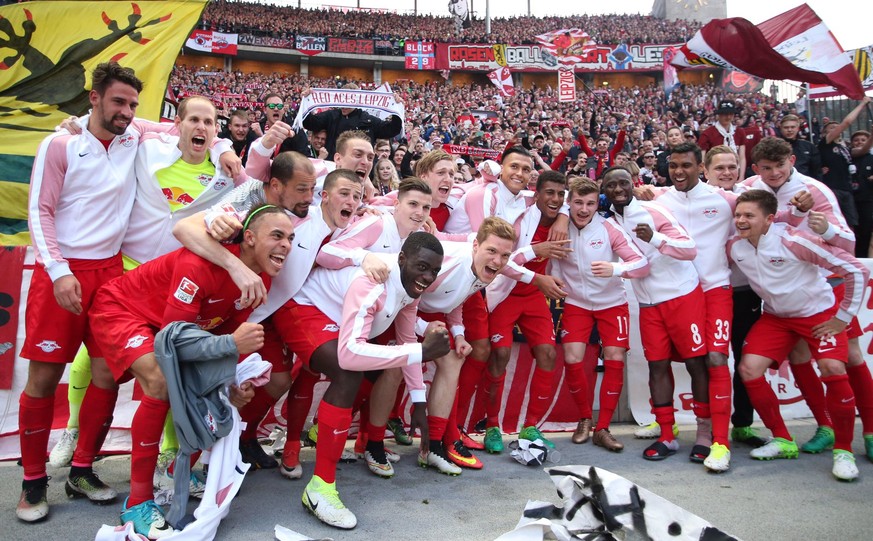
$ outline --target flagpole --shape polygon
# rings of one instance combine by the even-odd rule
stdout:
[[[809,125],[810,141],[812,144],[816,144],[815,139],[815,134],[812,128],[812,115],[813,113],[812,108],[813,102],[812,97],[810,91],[810,85],[807,81],[803,86],[805,94],[805,98],[807,101],[807,105],[806,109],[808,125]]]

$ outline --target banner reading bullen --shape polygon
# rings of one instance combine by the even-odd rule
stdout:
[[[206,1],[106,1],[98,2],[50,1],[11,5],[0,8],[0,18],[4,21],[0,33],[0,58],[5,59],[5,69],[0,70],[0,184],[0,245],[22,245],[30,242],[27,230],[27,204],[30,175],[34,156],[41,140],[70,115],[81,116],[89,111],[90,74],[97,64],[115,59],[123,66],[133,68],[145,86],[139,97],[138,117],[158,121],[168,78],[176,56],[197,22]]]
[[[558,70],[558,92],[559,102],[572,102],[576,100],[575,74],[572,69],[562,68]]]

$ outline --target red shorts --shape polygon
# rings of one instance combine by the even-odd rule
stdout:
[[[512,346],[513,338],[513,329],[517,323],[529,347],[549,344],[555,346],[554,324],[548,300],[538,290],[534,294],[522,296],[509,296],[490,313],[488,321],[490,332],[490,340],[493,348],[504,348]]]
[[[602,346],[629,349],[629,311],[627,303],[601,310],[588,310],[565,302],[563,315],[561,321],[561,335],[562,343],[588,343],[593,328],[596,322]]]
[[[730,327],[733,316],[733,291],[731,286],[723,286],[704,291],[706,319],[706,339],[708,352],[721,353],[727,356],[730,352],[731,332]]]
[[[261,322],[264,329],[264,344],[258,352],[261,355],[262,359],[271,363],[273,372],[289,372],[292,367],[293,354],[289,352],[282,340],[271,316]]]
[[[297,304],[294,300],[290,300],[272,316],[273,324],[283,342],[292,353],[296,354],[305,367],[309,367],[312,354],[321,346],[330,341],[338,339],[339,326],[317,308],[313,306]]]
[[[861,329],[860,323],[857,317],[853,317],[846,328],[845,331],[849,340],[861,337],[864,333]],[[839,308],[840,305],[845,295],[845,282],[841,282],[833,288],[833,290],[835,297],[835,308]]]
[[[487,306],[484,298],[480,292],[476,292],[469,297],[464,303],[462,309],[462,316],[465,329],[465,338],[468,342],[472,342],[476,340],[486,340],[490,338]]]
[[[743,350],[743,354],[752,354],[759,355],[772,359],[777,365],[785,360],[792,349],[800,338],[808,343],[813,358],[819,359],[823,358],[840,360],[844,362],[848,362],[848,338],[845,331],[829,339],[818,339],[812,336],[812,328],[832,318],[836,312],[835,308],[815,315],[801,318],[782,318],[765,312],[753,326],[747,336]]]
[[[90,324],[101,331],[95,335],[98,346],[104,352],[107,365],[116,381],[121,382],[130,378],[127,372],[134,362],[141,357],[154,352],[154,339],[159,329],[131,313],[129,309],[117,301],[106,289],[102,289],[96,296],[90,316]]]
[[[682,360],[700,356],[706,353],[706,341],[704,337],[706,326],[705,299],[702,289],[698,286],[690,293],[653,306],[640,306],[640,327],[642,343],[645,357],[650,361],[657,361],[669,359]],[[674,359],[674,354],[679,357]]]
[[[21,357],[36,361],[56,363],[71,363],[83,342],[92,357],[103,357],[103,353],[92,329],[89,314],[94,304],[95,297],[100,286],[123,273],[121,254],[114,257],[102,260],[68,260],[70,267],[81,287],[82,299],[82,314],[76,315],[60,307],[54,297],[53,283],[42,266],[38,265],[34,268],[27,300],[25,320],[26,337],[21,352]]]

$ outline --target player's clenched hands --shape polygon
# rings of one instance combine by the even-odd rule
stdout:
[[[612,263],[607,261],[594,261],[591,265],[592,274],[597,277],[605,278],[609,278],[613,276],[614,268]]]
[[[644,223],[639,223],[633,230],[637,237],[643,241],[649,243],[653,237],[653,230],[649,225]]]
[[[818,339],[829,339],[845,330],[847,323],[840,320],[833,316],[831,319],[815,326],[812,329],[813,336]]]
[[[803,190],[796,193],[789,202],[789,204],[795,207],[799,212],[807,212],[812,208],[814,201],[812,195],[808,192]]]
[[[239,409],[248,404],[254,396],[254,387],[250,381],[245,381],[240,386],[234,385],[230,385],[230,393],[229,400],[233,406]]]
[[[257,351],[264,345],[264,331],[262,325],[255,323],[243,322],[232,335],[240,355],[246,355]]]
[[[472,351],[472,346],[466,341],[465,336],[459,335],[455,337],[455,352],[458,356],[462,358],[466,358]]]
[[[819,235],[823,235],[828,230],[829,224],[825,214],[815,211],[810,211],[808,217],[808,224],[811,230]]]
[[[450,352],[449,333],[443,322],[431,322],[426,328],[422,345],[422,354],[423,360],[433,360],[444,356]]]
[[[545,258],[562,259],[574,251],[567,245],[571,242],[571,239],[558,240],[542,242],[530,245],[537,258]]]
[[[207,231],[212,238],[219,242],[225,241],[235,236],[239,230],[243,227],[242,223],[235,217],[227,214],[218,214],[212,221]]]
[[[74,275],[70,274],[62,277],[54,281],[53,288],[55,298],[60,307],[76,315],[82,314],[82,294],[81,285]]]

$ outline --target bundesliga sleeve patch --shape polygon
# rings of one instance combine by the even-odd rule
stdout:
[[[181,282],[173,296],[185,304],[191,304],[197,291],[199,290],[199,286],[191,280],[186,277],[183,277]]]

